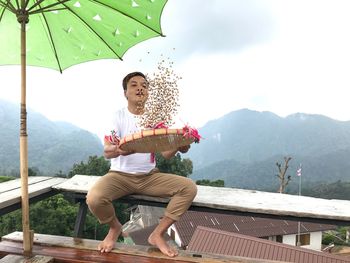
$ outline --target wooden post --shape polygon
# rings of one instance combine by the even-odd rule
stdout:
[[[22,13],[18,15],[18,19],[21,24],[21,98],[20,121],[20,164],[21,186],[22,217],[23,239],[23,244],[24,254],[31,254],[32,250],[33,236],[34,235],[33,231],[30,231],[29,222],[29,207],[28,184],[28,152],[27,129],[27,123],[26,100],[26,24],[28,21],[28,16],[25,10],[25,1],[21,0],[21,5]]]

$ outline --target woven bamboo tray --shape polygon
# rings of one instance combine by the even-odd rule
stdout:
[[[177,149],[179,147],[191,144],[196,140],[192,137],[184,136],[184,132],[183,129],[172,129],[162,128],[159,129],[142,130],[139,132],[129,135],[125,137],[120,140],[119,146],[122,150],[129,151],[133,151],[139,153],[151,153],[160,152],[164,151]]]

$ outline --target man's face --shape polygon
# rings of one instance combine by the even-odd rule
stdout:
[[[129,80],[127,84],[127,88],[124,92],[127,99],[128,99],[128,103],[136,104],[140,104],[140,106],[143,106],[148,97],[148,82],[141,76],[134,76]]]

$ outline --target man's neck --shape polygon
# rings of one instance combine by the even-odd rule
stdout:
[[[128,108],[129,112],[135,115],[140,115],[144,113],[144,107],[138,105],[134,105],[128,104]]]

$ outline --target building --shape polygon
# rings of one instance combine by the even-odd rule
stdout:
[[[204,254],[212,254],[226,256],[232,256],[264,260],[270,260],[282,262],[309,263],[350,263],[350,258],[344,257],[322,252],[275,242],[254,237],[215,229],[206,227],[198,226],[195,231],[193,236],[188,246],[188,251],[199,255]]]
[[[333,225],[292,221],[264,218],[255,217],[213,213],[191,211],[187,211],[180,220],[170,227],[167,234],[175,241],[178,246],[186,249],[191,240],[194,233],[197,227],[201,226],[223,231],[245,235],[264,239],[295,246],[297,245],[299,236],[300,236],[300,246],[306,248],[320,251],[322,243],[322,232],[328,230],[333,230],[337,227]]]

